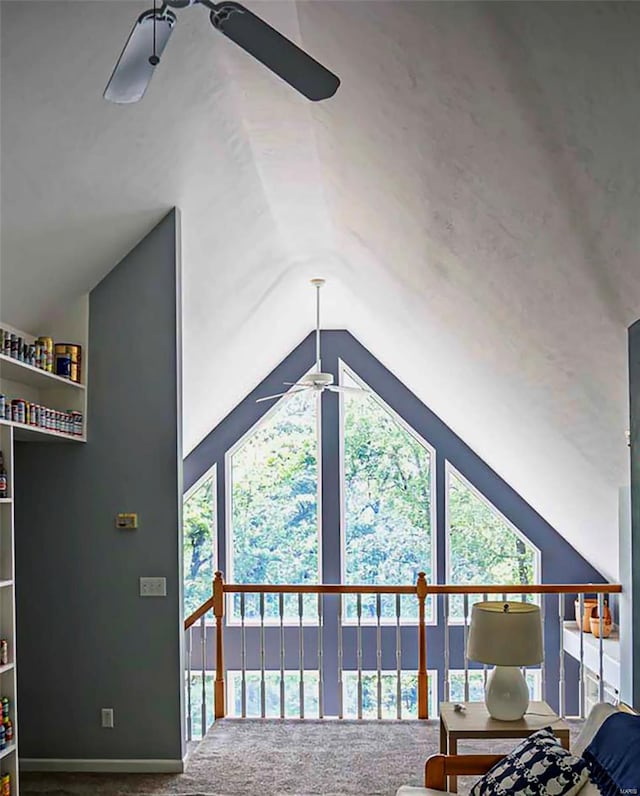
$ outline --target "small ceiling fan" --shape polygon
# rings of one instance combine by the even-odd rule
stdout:
[[[321,367],[320,340],[320,291],[326,281],[321,278],[311,279],[311,284],[316,288],[316,328],[315,332],[316,346],[316,360],[314,370],[308,373],[298,382],[284,382],[283,385],[295,388],[281,393],[257,398],[256,403],[281,398],[288,398],[304,392],[315,392],[320,396],[324,390],[340,393],[353,393],[361,395],[368,395],[369,391],[365,389],[333,384],[333,374],[322,372]]]
[[[334,95],[340,84],[339,78],[259,17],[237,2],[225,1],[216,4],[210,0],[164,0],[160,6],[144,12],[136,22],[105,89],[104,98],[115,103],[131,103],[139,101],[143,96],[158,64],[177,21],[176,14],[170,9],[181,9],[194,5],[202,5],[210,11],[210,21],[214,28],[229,38],[308,99],[315,101],[326,99]]]

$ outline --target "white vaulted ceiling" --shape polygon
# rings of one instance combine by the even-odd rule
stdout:
[[[342,85],[334,99],[312,105],[213,30],[203,9],[179,11],[179,22],[145,99],[136,106],[115,107],[102,100],[103,85],[137,15],[151,2],[2,2],[2,245],[1,318],[33,330],[69,299],[89,290],[174,204],[183,210],[185,442],[190,449],[312,328],[313,300],[307,278],[326,275],[327,325],[348,328],[448,423],[582,553],[612,578],[617,574],[617,489],[628,481],[626,327],[640,316],[639,210],[640,206],[640,5],[631,3],[443,3],[396,0],[327,2],[252,2],[253,9],[341,76]]]

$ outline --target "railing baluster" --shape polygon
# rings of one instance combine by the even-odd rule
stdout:
[[[604,593],[598,593],[598,611],[599,643],[598,647],[599,663],[599,702],[604,702],[604,670],[603,666],[604,638]]]
[[[362,618],[362,596],[359,592],[356,599],[357,617],[357,648],[356,652],[357,664],[357,718],[362,720],[362,706],[363,702],[362,685],[362,626],[361,622]]]
[[[545,654],[541,663],[540,669],[541,675],[541,697],[543,701],[547,701],[546,676],[546,666],[545,662],[546,654]],[[545,635],[545,621],[546,603],[545,594],[542,593],[538,595],[540,599],[541,619],[543,634],[543,647],[544,649]]]
[[[207,730],[206,702],[206,629],[205,614],[200,619],[201,641],[201,726],[201,737],[204,738]]]
[[[465,593],[463,597],[464,627],[464,700],[465,702],[469,701],[469,670],[467,652],[467,647],[469,624],[469,595]]]
[[[285,719],[285,645],[284,622],[284,594],[280,593],[278,597],[280,632],[280,718]]]
[[[396,631],[396,709],[397,719],[402,719],[402,695],[401,672],[401,629],[400,625],[401,609],[401,598],[399,594],[395,594],[395,601]]]
[[[376,654],[377,676],[377,716],[380,721],[382,718],[382,681],[381,677],[382,669],[382,646],[381,623],[381,595],[377,593],[376,598]]]
[[[323,666],[323,659],[324,655],[323,646],[323,595],[318,593],[318,602],[317,606],[318,620],[318,716],[320,719],[324,718],[324,709],[323,705],[324,693]]]
[[[579,593],[578,598],[579,635],[580,646],[579,651],[579,715],[581,719],[585,719],[585,677],[584,654],[584,635],[582,627],[584,612],[584,593]]]
[[[187,629],[186,644],[187,674],[187,740],[192,741],[192,687],[191,678],[192,656],[192,625]]]
[[[565,662],[564,641],[563,637],[564,629],[565,601],[564,594],[558,594],[559,631],[560,640],[559,649],[559,716],[564,717],[566,709],[565,698]]]
[[[338,672],[338,718],[343,720],[344,716],[343,671],[343,635],[342,612],[342,595],[338,593],[337,608],[337,650]]]
[[[245,622],[246,610],[245,599],[246,595],[243,591],[240,595],[241,632],[241,717],[246,719],[247,697],[246,670],[246,629]]]
[[[260,712],[261,718],[266,718],[266,693],[265,670],[265,626],[264,622],[265,610],[265,597],[264,592],[260,592],[259,599],[260,627],[260,648],[259,652],[260,656]]]
[[[213,607],[216,623],[216,669],[214,691],[214,715],[216,719],[225,717],[226,713],[225,682],[224,651],[224,614],[225,606],[223,574],[219,571],[215,573],[213,588]]]
[[[444,687],[445,701],[450,702],[450,640],[449,617],[449,595],[444,593],[443,598],[444,638]]]
[[[417,680],[418,702],[418,719],[429,719],[429,689],[427,663],[426,613],[426,605],[428,589],[425,573],[419,571],[416,586],[416,594],[418,601],[418,669]]]
[[[303,594],[299,592],[298,597],[299,632],[299,715],[302,720],[305,716],[304,689],[304,644],[303,621]]]

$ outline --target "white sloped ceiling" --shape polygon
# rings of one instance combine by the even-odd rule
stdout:
[[[340,75],[343,84],[332,100],[312,105],[211,29],[203,9],[179,11],[179,23],[145,99],[137,106],[116,107],[102,101],[101,91],[136,15],[147,6],[136,2],[2,2],[2,171],[2,318],[32,329],[66,302],[89,289],[175,204],[183,210],[185,441],[189,450],[310,330],[314,316],[309,277],[324,275],[327,325],[348,328],[444,419],[583,554],[612,578],[617,574],[617,490],[627,479],[626,327],[639,316],[640,57],[637,45],[640,5],[629,3],[442,3],[393,1],[294,2],[250,2],[252,8]]]

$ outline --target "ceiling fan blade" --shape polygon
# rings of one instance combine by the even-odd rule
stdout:
[[[263,20],[237,2],[223,2],[214,6],[210,16],[212,25],[310,100],[315,101],[326,99],[334,95],[340,84],[339,78]]]
[[[307,391],[307,389],[303,389],[299,390],[292,391],[292,390],[277,394],[266,396],[256,399],[256,403],[257,403],[277,398],[280,398],[295,395],[295,394]]]
[[[345,386],[341,385],[330,385],[325,388],[333,392],[342,393],[359,394],[365,396],[370,395],[370,391],[362,388],[358,388]]]
[[[170,11],[156,12],[152,9],[143,13],[136,22],[105,89],[104,98],[109,101],[120,104],[138,102],[143,96],[175,25],[177,17]],[[158,60],[153,64],[154,44],[154,14],[155,16],[155,54]]]

